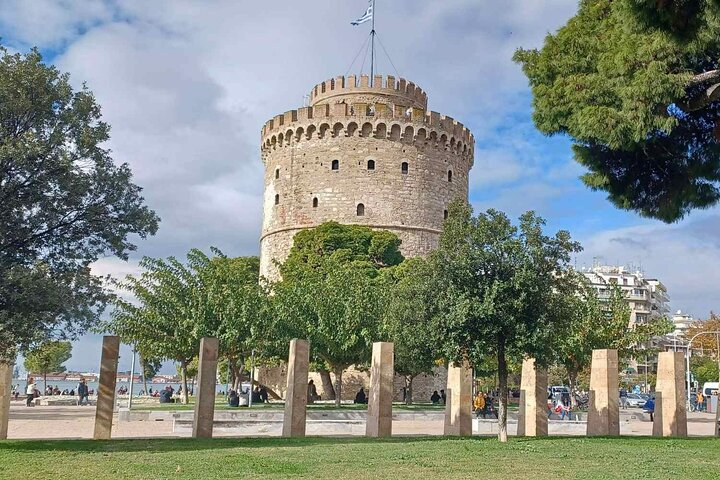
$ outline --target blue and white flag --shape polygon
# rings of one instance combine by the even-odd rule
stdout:
[[[373,8],[372,4],[373,0],[369,0],[369,5],[365,13],[359,18],[351,23],[352,25],[357,26],[372,20],[373,16]]]

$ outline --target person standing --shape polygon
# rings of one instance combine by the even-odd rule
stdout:
[[[33,405],[33,401],[35,397],[36,384],[35,383],[34,378],[30,377],[28,380],[27,384],[26,393],[27,397],[26,398],[26,406],[29,407]]]
[[[81,378],[77,388],[78,402],[78,406],[82,406],[88,404],[88,397],[89,393],[85,378]]]
[[[444,406],[446,403],[446,395],[445,390],[441,389],[440,392],[441,401]]]
[[[627,399],[628,393],[627,391],[624,387],[620,389],[620,401],[622,409],[626,409],[627,405]]]
[[[475,397],[473,404],[474,409],[476,413],[476,418],[480,418],[481,414],[485,419],[485,398],[482,392],[479,391]]]
[[[704,405],[704,397],[701,389],[697,392],[696,401],[696,410],[699,411],[703,411]]]

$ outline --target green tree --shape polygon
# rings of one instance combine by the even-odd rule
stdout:
[[[713,0],[582,0],[576,15],[556,33],[548,36],[541,50],[517,50],[514,59],[521,64],[532,88],[535,126],[546,135],[565,134],[572,138],[575,160],[590,170],[581,178],[590,189],[606,191],[609,200],[618,207],[668,222],[677,221],[694,208],[708,208],[720,200],[720,72],[717,65],[720,58],[720,2]]]
[[[290,254],[280,269],[283,280],[273,286],[273,304],[278,323],[284,326],[284,342],[293,337],[309,339],[314,360],[324,363],[335,374],[335,404],[340,405],[341,398],[342,372],[351,365],[369,361],[372,341],[379,340],[379,325],[387,295],[386,276],[380,274],[380,270],[401,263],[403,258],[398,249],[401,241],[388,231],[374,231],[366,227],[341,225],[334,222],[327,222],[315,228],[302,231],[296,234]]]
[[[704,383],[709,382],[717,382],[719,377],[718,364],[716,360],[710,357],[704,356],[693,356],[691,359],[690,369],[697,382],[699,382],[701,388]]]
[[[520,361],[524,357],[535,357],[539,365],[547,365],[553,357],[552,338],[566,320],[557,316],[556,297],[567,293],[567,280],[571,253],[581,250],[579,244],[571,240],[568,231],[559,231],[553,238],[543,234],[544,221],[531,211],[521,215],[518,226],[514,226],[505,214],[492,209],[473,217],[471,206],[462,202],[454,202],[450,207],[450,214],[441,235],[439,249],[432,253],[430,259],[445,289],[439,299],[443,333],[442,347],[447,360],[458,362],[466,359],[474,363],[492,354],[496,357],[500,396],[499,417],[499,440],[507,441],[507,420],[508,360]]]
[[[246,257],[230,258],[219,255],[211,260],[208,271],[208,299],[217,318],[217,326],[215,335],[219,338],[221,354],[226,361],[230,375],[231,387],[237,391],[242,377],[241,375],[253,350],[257,352],[257,359],[265,358],[274,354],[277,350],[278,335],[270,309],[270,304],[265,285],[258,282],[259,272],[259,257]]]
[[[71,338],[95,324],[109,299],[102,280],[92,275],[89,267],[92,262],[109,254],[124,259],[136,247],[129,239],[135,236],[143,238],[157,231],[158,217],[144,205],[140,188],[132,183],[128,164],[115,165],[106,146],[109,136],[109,126],[102,121],[100,108],[91,92],[84,87],[76,91],[70,86],[69,76],[42,62],[41,55],[35,49],[26,55],[9,53],[0,46],[0,333],[0,356],[13,357],[16,349],[25,350],[34,345],[53,338]]]
[[[129,276],[118,286],[135,297],[132,302],[121,297],[116,300],[111,318],[102,328],[121,336],[125,342],[136,344],[138,349],[150,358],[176,361],[180,365],[184,403],[188,403],[187,366],[198,353],[200,338],[213,331],[214,323],[200,275],[197,273],[209,263],[208,257],[198,250],[193,250],[187,256],[188,262],[187,266],[173,257],[164,260],[145,257],[140,264],[144,270],[139,277]]]
[[[43,375],[43,392],[47,387],[47,374],[64,372],[67,369],[62,365],[71,358],[72,346],[69,341],[48,341],[37,346],[26,353],[24,363],[25,369],[29,372]]]
[[[652,338],[667,334],[673,329],[671,324],[665,317],[653,318],[641,323],[630,324],[630,308],[622,290],[616,285],[611,285],[607,298],[601,298],[585,276],[581,274],[573,274],[570,295],[559,298],[556,304],[562,310],[557,314],[570,320],[565,329],[555,336],[555,348],[559,362],[566,368],[571,392],[576,388],[578,376],[591,364],[593,349],[617,349],[620,358],[630,359],[641,349],[645,352],[645,347]],[[571,400],[575,405],[575,399],[573,395]]]
[[[437,299],[440,288],[435,282],[432,270],[427,261],[419,258],[406,259],[393,273],[391,293],[385,312],[383,327],[388,340],[394,342],[394,362],[395,372],[405,378],[406,395],[405,400],[408,405],[413,402],[413,379],[419,375],[432,373],[441,355],[438,348],[439,338],[439,330],[437,318]]]
[[[162,366],[162,361],[157,359],[147,358],[139,351],[139,361],[141,369],[144,387],[145,394],[149,394],[148,380],[154,378],[159,372]]]

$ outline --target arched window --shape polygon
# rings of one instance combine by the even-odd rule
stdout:
[[[448,210],[444,210],[444,219],[448,219]]]
[[[448,182],[452,182],[452,170],[448,170],[447,179],[448,177]]]
[[[401,173],[404,174],[408,174],[409,170],[409,166],[407,162],[402,162],[401,167]]]
[[[275,179],[279,179],[280,172],[278,167],[275,171]]]
[[[357,205],[357,216],[364,216],[365,214],[365,209],[364,204],[361,203]]]
[[[339,170],[339,160],[332,160],[331,167],[332,170]]]
[[[367,169],[370,170],[375,170],[375,161],[371,159],[367,161]]]
[[[318,206],[318,198],[316,197],[314,197],[312,201],[312,204],[313,208],[317,208]]]
[[[280,202],[280,196],[281,195],[277,194],[275,196],[275,205],[278,205]]]

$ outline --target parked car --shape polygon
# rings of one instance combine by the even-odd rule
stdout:
[[[646,402],[648,399],[639,394],[632,393],[628,393],[626,403],[628,407],[642,407]]]

